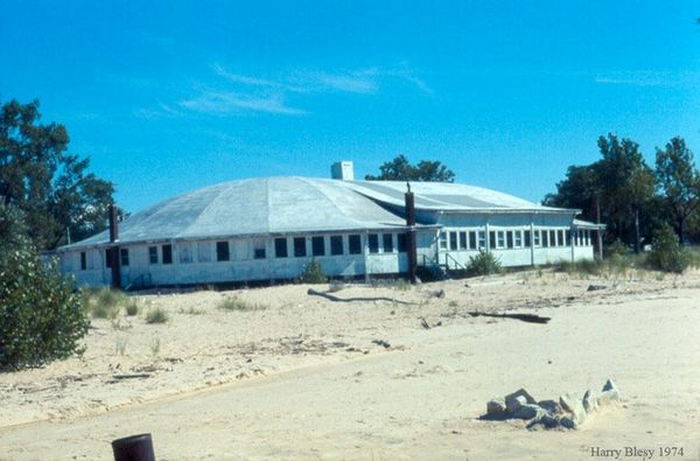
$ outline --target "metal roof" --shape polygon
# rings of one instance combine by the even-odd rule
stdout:
[[[195,190],[162,202],[131,216],[119,225],[119,242],[123,244],[166,240],[207,239],[249,235],[265,235],[300,232],[351,231],[402,227],[406,224],[403,218],[387,210],[382,204],[403,207],[406,182],[341,181],[329,179],[297,177],[292,176],[247,179],[223,183]],[[521,211],[544,210],[572,212],[544,207],[506,194],[478,187],[448,183],[417,183],[411,183],[417,209],[478,211],[483,210]],[[62,250],[109,244],[109,232],[104,231],[89,238],[60,248]]]

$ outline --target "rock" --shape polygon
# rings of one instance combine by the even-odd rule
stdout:
[[[571,418],[566,416],[559,419],[559,424],[563,427],[567,428],[568,429],[575,429],[579,428],[575,421]]]
[[[522,388],[510,394],[505,397],[506,408],[509,413],[513,413],[519,408],[523,405],[528,404],[536,404],[535,399],[524,389]]]
[[[545,400],[537,402],[537,405],[552,414],[560,414],[564,411],[561,406],[557,401],[553,400]]]
[[[616,387],[611,379],[608,379],[604,385],[602,389],[603,392],[608,391],[615,390],[616,388]]]
[[[487,415],[494,416],[502,416],[506,414],[506,408],[505,403],[501,400],[492,400],[487,403]]]
[[[590,389],[586,391],[582,400],[582,404],[586,412],[590,413],[598,409],[598,403],[596,398],[592,396]]]
[[[571,413],[572,417],[571,417],[574,422],[579,425],[582,424],[586,417],[586,411],[581,401],[573,397],[569,394],[561,395],[559,401],[563,409],[567,412]]]
[[[588,286],[587,291],[596,291],[603,290],[607,288],[607,286],[603,285],[594,285],[592,284]]]
[[[537,405],[533,404],[524,404],[517,409],[513,414],[513,418],[528,420],[534,419],[538,420],[548,413],[543,409]]]
[[[549,428],[553,428],[558,426],[559,425],[559,421],[553,416],[552,415],[547,413],[541,417],[539,421],[544,427]]]

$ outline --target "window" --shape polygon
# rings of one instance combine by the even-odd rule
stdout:
[[[372,253],[378,253],[379,248],[379,244],[378,235],[376,234],[369,234],[368,238],[368,242],[369,252]]]
[[[535,230],[534,233],[534,239],[533,239],[535,248],[536,247],[539,247],[541,244],[541,235],[540,230]]]
[[[439,237],[439,248],[442,249],[447,249],[447,232],[445,231],[441,231]]]
[[[479,249],[485,249],[486,247],[486,235],[485,231],[480,231],[478,232],[479,244]]]
[[[530,247],[531,245],[531,232],[530,230],[526,230],[524,233],[524,246],[526,247]]]
[[[383,252],[386,253],[393,253],[393,235],[391,234],[383,234],[382,238],[383,242]]]
[[[496,232],[494,231],[490,231],[489,234],[489,248],[496,248]]]
[[[80,255],[80,264],[81,270],[85,271],[87,267],[87,263],[86,252],[81,252]]]
[[[566,230],[565,233],[566,246],[571,246],[571,234],[570,230]]]
[[[590,246],[591,242],[590,237],[590,231],[588,230],[585,231],[586,246]]]
[[[515,233],[515,247],[519,248],[522,247],[522,231],[520,230],[516,230]]]
[[[458,234],[455,232],[449,232],[449,236],[450,250],[457,250],[458,248]]]
[[[323,236],[316,236],[312,238],[312,256],[325,256],[325,244]]]
[[[210,246],[209,242],[197,242],[197,258],[198,262],[211,262],[211,257]]]
[[[505,231],[498,231],[497,235],[498,239],[497,246],[499,248],[504,248],[505,246]]]
[[[513,248],[514,243],[513,232],[514,231],[509,231],[506,233],[507,241],[507,247],[509,248]]]
[[[295,237],[293,241],[294,247],[294,256],[297,257],[305,257],[307,253],[306,252],[306,238],[304,237]]]
[[[544,247],[549,247],[549,237],[548,239],[549,234],[546,230],[542,230],[544,231],[541,231],[542,245]]]
[[[403,233],[399,233],[398,235],[397,233],[397,242],[398,252],[406,252],[407,250],[408,243],[407,234]]]
[[[361,236],[356,234],[352,235],[349,235],[348,239],[349,247],[349,254],[361,254],[362,252]]]
[[[179,258],[179,262],[184,264],[187,263],[192,263],[193,259],[192,258],[192,248],[190,244],[186,243],[183,244],[179,244],[178,247]]]
[[[343,255],[344,252],[343,247],[343,236],[339,235],[330,237],[330,247],[331,255]]]
[[[477,248],[476,241],[476,235],[477,235],[475,231],[470,231],[469,234],[469,248],[471,249],[475,249]]]
[[[109,248],[105,250],[105,263],[107,268],[111,268],[112,267],[112,263],[113,253],[112,248]]]
[[[230,259],[229,242],[227,241],[221,241],[216,244],[217,257],[217,261],[227,261]]]
[[[172,264],[172,245],[170,244],[164,244],[161,249],[162,251],[162,260],[163,264]]]
[[[550,230],[549,233],[549,240],[550,246],[557,246],[556,239],[556,231],[554,230]]]
[[[563,246],[565,245],[564,236],[564,231],[562,230],[558,230],[557,233],[558,242],[558,246]]]
[[[462,250],[467,249],[467,232],[459,232],[459,248]]]
[[[128,249],[124,248],[125,249],[120,249],[120,255],[121,265],[124,266],[129,266],[129,253]]]
[[[266,257],[266,241],[264,240],[259,239],[253,241],[253,250],[254,248],[253,256],[254,254],[254,259],[265,259]]]
[[[158,250],[156,246],[152,246],[148,248],[149,254],[149,260],[150,264],[157,264],[158,262]]]
[[[286,238],[276,238],[275,241],[275,256],[278,258],[284,258],[288,257],[288,253],[287,240]]]

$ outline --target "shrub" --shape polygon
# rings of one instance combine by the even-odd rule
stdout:
[[[328,279],[324,272],[322,267],[320,263],[314,259],[313,257],[302,272],[298,280],[299,283],[316,284],[326,283]]]
[[[220,302],[218,306],[221,309],[229,311],[247,311],[260,310],[264,309],[264,305],[249,303],[237,297],[227,297]]]
[[[126,314],[129,316],[133,316],[137,315],[139,311],[139,307],[137,303],[133,301],[126,305]]]
[[[472,276],[480,276],[500,273],[502,269],[501,264],[498,258],[488,251],[480,250],[478,255],[472,256],[470,257],[467,271]]]
[[[562,260],[554,267],[558,271],[573,274],[579,274],[596,275],[601,273],[602,265],[597,261],[593,259],[585,259],[573,262]]]
[[[156,307],[156,308],[149,310],[146,316],[146,323],[151,324],[164,323],[168,321],[168,316],[166,311],[160,307]]]
[[[651,253],[649,254],[648,263],[652,268],[666,272],[681,273],[687,268],[690,262],[690,258],[688,254],[680,245],[676,234],[671,226],[665,223],[659,228],[654,236]]]
[[[0,259],[0,369],[9,370],[38,366],[57,360],[64,359],[80,351],[78,343],[88,331],[89,321],[82,307],[80,293],[76,291],[73,280],[61,275],[55,262],[47,266],[42,265],[38,254],[31,246],[25,244],[20,247],[6,253]]]

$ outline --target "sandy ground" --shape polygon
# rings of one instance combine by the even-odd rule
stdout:
[[[655,449],[652,459],[660,459],[659,447],[683,447],[684,455],[663,459],[700,459],[700,272],[678,277],[635,274],[605,279],[578,278],[563,274],[532,272],[499,277],[434,283],[408,289],[400,286],[349,286],[333,294],[341,298],[385,298],[337,303],[306,294],[309,286],[297,285],[235,291],[137,296],[143,312],[136,317],[121,316],[116,320],[93,320],[84,355],[38,369],[0,375],[0,460],[112,459],[110,440],[142,432],[152,432],[158,460],[222,459],[596,459],[591,449],[623,449],[621,459],[644,459],[640,456],[625,456],[624,448]],[[568,391],[581,395],[588,388],[598,390],[609,376],[617,383],[625,400],[622,405],[593,416],[579,431],[527,431],[521,421],[481,421],[486,401],[524,387],[538,399],[555,398]],[[553,317],[547,326],[513,320],[468,316],[468,310],[486,312],[524,312]],[[226,311],[216,307],[223,298],[235,296],[259,308],[252,311]],[[171,314],[167,324],[146,324],[144,313],[159,306]],[[586,291],[590,284],[605,284],[605,290]],[[433,297],[436,290],[444,290],[444,298]],[[374,344],[375,340],[385,340],[390,347]],[[423,318],[431,328],[420,326]]]

